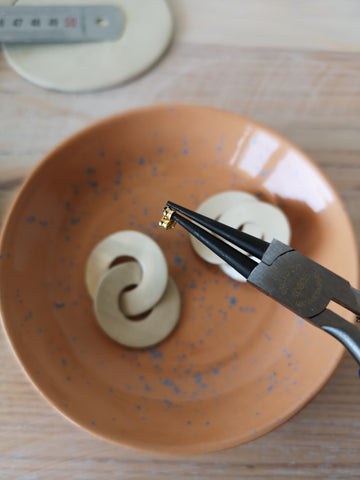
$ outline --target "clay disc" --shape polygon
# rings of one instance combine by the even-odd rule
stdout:
[[[125,16],[125,27],[118,40],[95,43],[78,44],[14,45],[7,44],[3,46],[3,51],[8,62],[15,71],[26,79],[35,84],[45,88],[68,92],[81,91],[91,91],[113,87],[127,81],[140,74],[152,66],[160,57],[168,45],[172,37],[173,25],[172,17],[166,0],[109,0],[106,4],[118,7]],[[19,0],[15,5],[74,5],[74,0]],[[75,5],[97,5],[103,3],[98,0],[77,0]]]

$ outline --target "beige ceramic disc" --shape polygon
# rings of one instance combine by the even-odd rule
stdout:
[[[23,77],[41,87],[63,91],[89,91],[112,87],[129,80],[147,70],[159,59],[171,40],[173,25],[170,10],[165,0],[108,0],[106,4],[116,6],[123,12],[125,19],[125,28],[118,40],[98,43],[51,45],[34,45],[22,46],[9,44],[4,46],[4,53],[10,65]],[[16,5],[74,5],[74,0],[19,0]],[[76,0],[75,5],[97,5],[103,3],[98,0]]]
[[[122,290],[128,286],[140,282],[142,275],[141,268],[137,262],[129,262],[124,264],[113,267],[104,274],[100,281],[97,289],[95,293],[95,300],[94,305],[96,318],[100,326],[106,334],[119,343],[126,346],[136,348],[143,348],[155,345],[160,342],[170,334],[176,325],[180,314],[180,295],[174,282],[169,278],[166,290],[163,296],[148,315],[144,319],[132,321],[126,317],[119,307],[119,296]]]
[[[123,294],[121,305],[124,312],[128,315],[139,315],[153,307],[160,299],[163,295],[168,281],[168,270],[166,260],[160,248],[155,241],[145,234],[136,231],[126,230],[108,236],[95,247],[88,258],[85,271],[85,280],[89,294],[93,299],[95,296],[95,291],[102,276],[106,271],[117,258],[130,256],[134,258],[140,263],[142,271],[142,275],[136,288]]]

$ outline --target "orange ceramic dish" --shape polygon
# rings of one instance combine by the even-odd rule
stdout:
[[[168,199],[193,209],[208,196],[229,189],[250,191],[264,200],[280,206],[289,218],[292,230],[291,244],[301,252],[348,279],[354,285],[357,281],[357,251],[353,231],[341,201],[325,177],[304,154],[279,135],[247,119],[231,113],[202,107],[184,106],[161,106],[137,110],[103,120],[70,138],[50,153],[27,180],[10,211],[1,238],[0,280],[2,317],[7,334],[17,356],[31,380],[52,404],[67,417],[89,431],[122,445],[150,451],[187,454],[215,451],[255,439],[288,419],[304,406],[327,381],[341,358],[344,348],[327,334],[311,326],[249,285],[233,282],[218,267],[204,263],[194,252],[183,229],[166,232],[156,226],[165,203]],[[96,322],[84,280],[84,269],[87,257],[98,242],[108,235],[123,229],[138,230],[154,238],[165,253],[171,275],[182,294],[182,313],[178,327],[163,343],[152,349],[133,350],[122,347],[103,334]]]

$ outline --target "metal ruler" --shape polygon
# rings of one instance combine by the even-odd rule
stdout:
[[[87,6],[22,6],[0,7],[0,42],[13,43],[61,43],[84,42],[98,42],[118,39],[123,31],[125,23],[123,14],[118,8],[109,5]]]

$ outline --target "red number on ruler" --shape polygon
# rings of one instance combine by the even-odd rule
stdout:
[[[77,19],[74,17],[66,17],[64,21],[64,24],[66,28],[75,28],[77,25]]]

